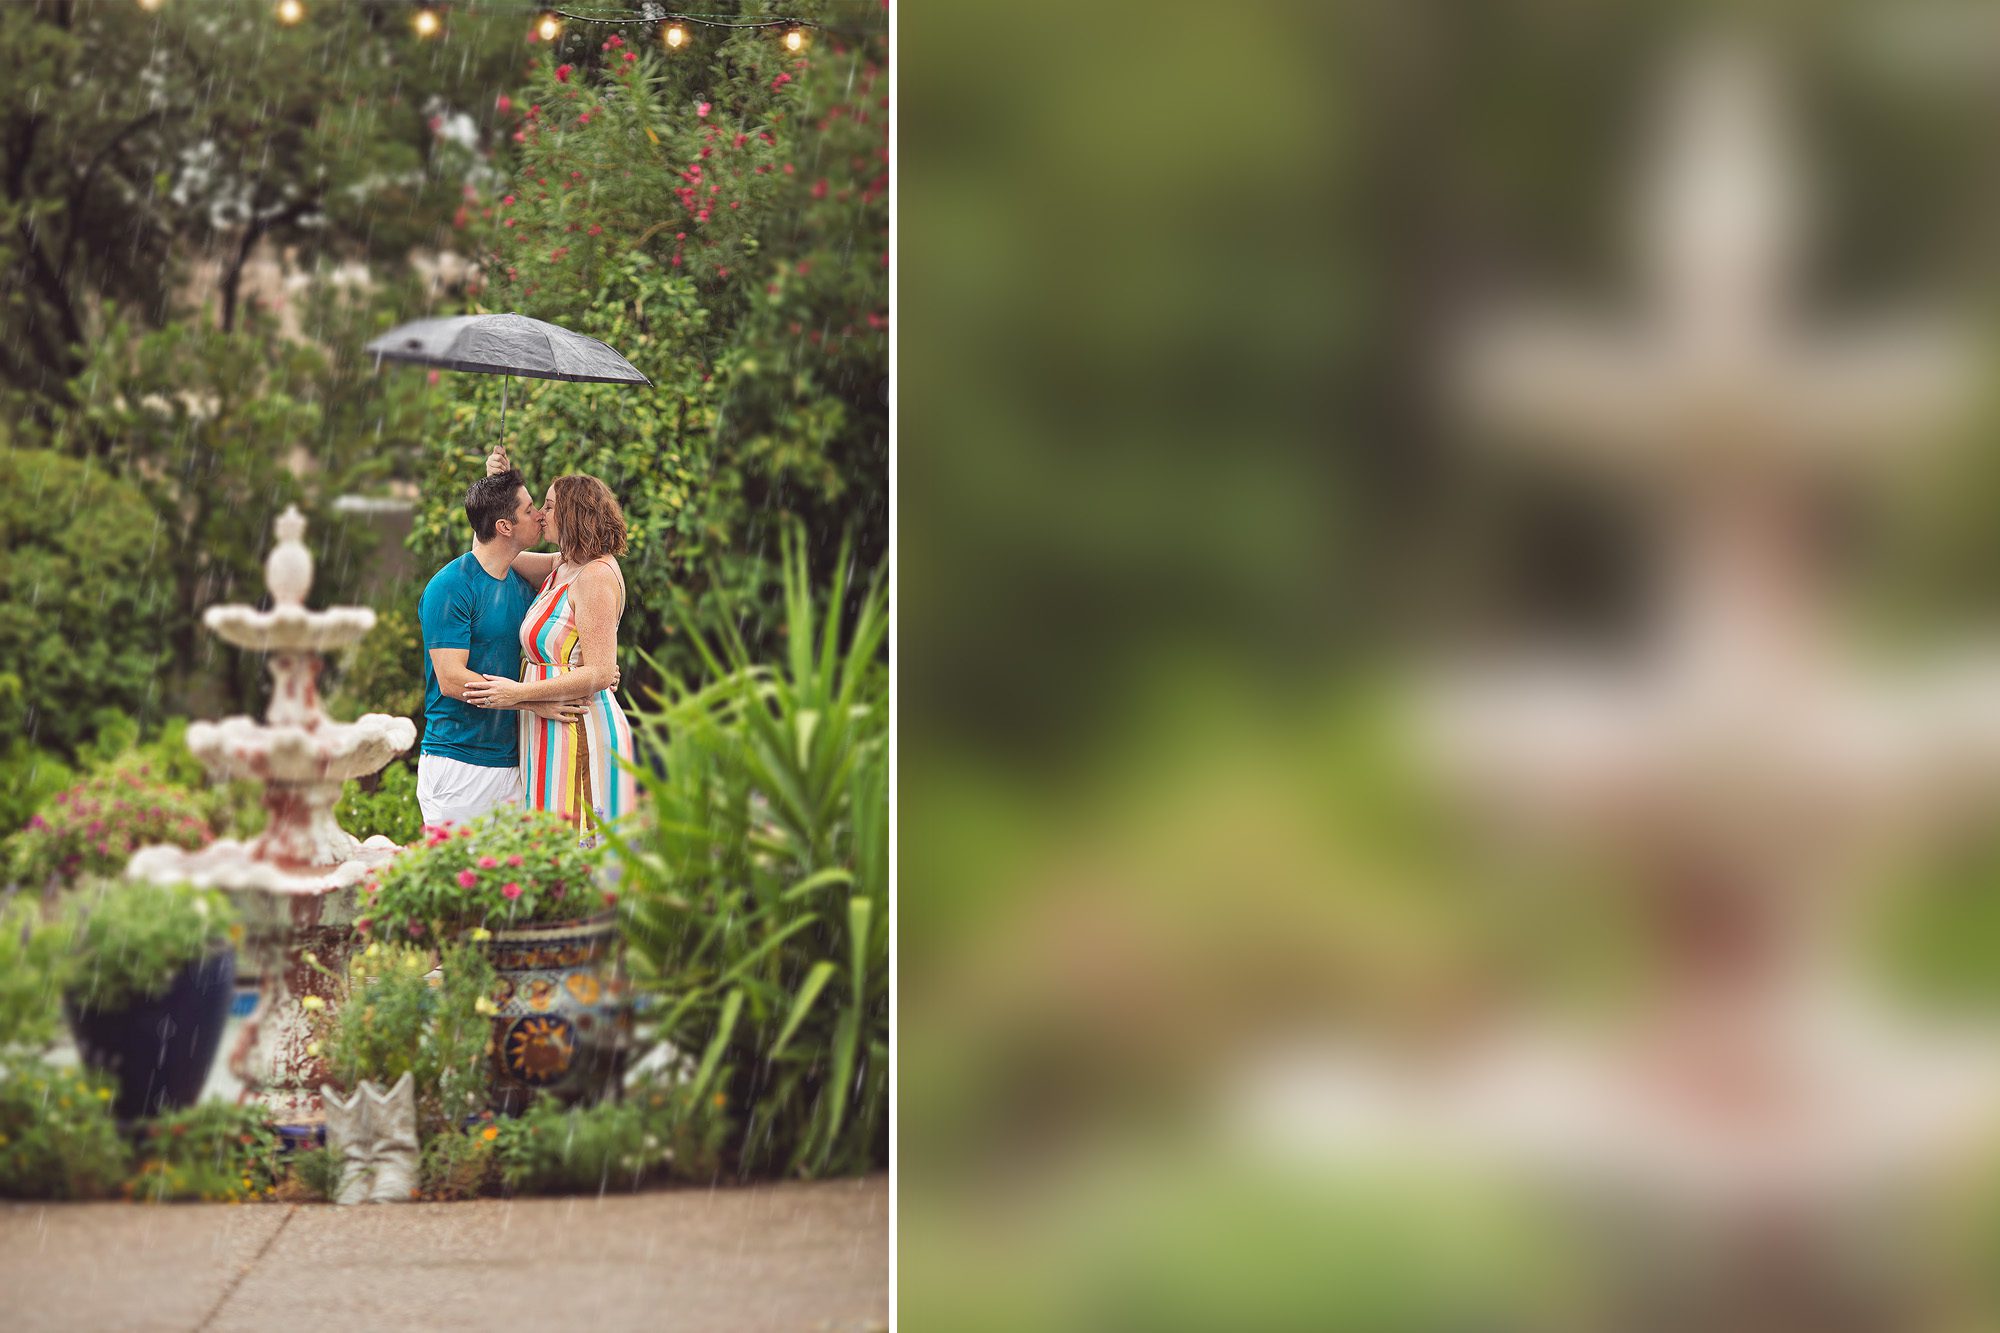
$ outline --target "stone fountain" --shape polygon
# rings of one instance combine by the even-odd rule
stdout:
[[[353,644],[373,627],[375,615],[368,607],[305,608],[314,566],[302,539],[306,522],[294,505],[276,520],[277,543],[264,565],[273,606],[215,605],[204,614],[205,627],[236,647],[267,654],[274,689],[263,721],[243,716],[189,726],[187,741],[195,756],[219,779],[253,779],[264,785],[268,824],[253,840],[220,840],[196,852],[162,845],[143,849],[128,863],[128,877],[159,883],[187,882],[226,891],[245,925],[246,946],[260,977],[259,1001],[229,1057],[231,1071],[281,1126],[316,1126],[325,1118],[317,1090],[326,1072],[307,1048],[312,1036],[301,999],[315,995],[331,1004],[353,944],[359,882],[399,850],[383,836],[361,841],[341,829],[332,811],[345,781],[375,773],[416,741],[415,723],[406,718],[370,713],[351,723],[333,722],[323,711],[318,689],[323,654]],[[333,974],[321,973],[303,958],[309,951]]]

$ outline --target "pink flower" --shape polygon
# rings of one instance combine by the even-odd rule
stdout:
[[[434,369],[428,372],[427,383],[434,386],[439,383],[439,372]]]
[[[510,882],[502,886],[501,891],[503,897],[509,900],[517,899],[521,896],[522,890],[519,884],[515,882]]]
[[[491,869],[497,867],[499,863],[497,859],[489,855],[482,855],[478,860],[477,864],[480,869]]]
[[[456,830],[455,836],[462,839],[470,839],[473,835],[473,830],[469,827],[461,827]]]
[[[363,917],[356,920],[354,924],[356,931],[363,934],[368,933],[372,928],[373,924],[370,918]]]
[[[506,863],[509,867],[518,868],[524,864],[524,860],[523,856],[517,853],[511,855],[506,858]]]
[[[408,933],[413,938],[417,938],[422,936],[424,932],[424,925],[420,922],[411,922],[408,927]]]
[[[811,196],[817,200],[826,198],[829,188],[829,182],[824,178],[820,178],[811,189]]]
[[[571,64],[565,63],[556,67],[554,73],[559,82],[567,83],[573,68]]]
[[[477,881],[477,875],[472,869],[460,871],[456,878],[461,888],[468,889],[473,888]]]
[[[566,896],[566,886],[559,883],[551,891],[551,898],[559,901]]]
[[[625,52],[622,57],[623,61],[630,63],[637,61],[637,56],[631,52]]]
[[[601,226],[597,224],[592,224],[589,228],[587,234],[591,236],[595,236],[600,234],[602,230]]]
[[[507,194],[501,202],[503,206],[512,207],[516,202],[516,197],[512,194]]]
[[[495,103],[496,110],[503,114],[509,112],[512,107],[511,98],[507,95],[503,93],[497,96]]]
[[[698,117],[706,117],[710,114],[711,108],[711,104],[707,102],[700,102],[696,109]]]

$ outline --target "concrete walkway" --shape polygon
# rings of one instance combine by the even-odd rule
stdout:
[[[0,1204],[0,1327],[10,1330],[115,1330],[223,1333],[233,1330],[483,1330],[549,1325],[593,1330],[855,1333],[887,1327],[889,1190],[884,1176],[861,1180],[571,1198],[338,1208],[328,1205]]]

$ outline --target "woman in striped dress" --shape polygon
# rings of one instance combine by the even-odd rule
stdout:
[[[551,722],[522,712],[520,748],[526,808],[555,811],[576,822],[580,838],[591,839],[594,825],[619,818],[636,804],[637,784],[629,765],[635,755],[631,730],[615,695],[617,626],[625,604],[624,582],[615,557],[626,550],[625,525],[618,502],[602,481],[584,474],[571,474],[551,482],[543,509],[544,532],[560,549],[560,556],[539,556],[540,591],[521,625],[523,668],[519,682],[491,675],[465,688],[465,700],[481,707],[516,708],[545,699],[576,697],[579,684],[589,691],[585,716],[576,722]],[[531,553],[522,553],[514,568],[522,570]]]

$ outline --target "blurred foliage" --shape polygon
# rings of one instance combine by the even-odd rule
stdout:
[[[210,1100],[167,1113],[145,1124],[134,1174],[124,1185],[125,1197],[144,1202],[184,1201],[242,1202],[271,1197],[284,1175],[279,1135],[261,1105]]]
[[[423,654],[421,629],[417,615],[418,589],[405,586],[393,590],[377,609],[376,625],[340,659],[337,681],[326,705],[330,716],[347,722],[372,711],[409,718],[419,727],[418,740],[409,753],[420,753],[424,717]]]
[[[385,836],[397,845],[406,847],[416,842],[421,835],[423,823],[421,809],[417,799],[417,779],[414,765],[397,760],[392,762],[374,778],[346,781],[334,812],[336,820],[348,833],[362,840],[375,836]]]
[[[181,972],[226,949],[241,936],[233,907],[219,890],[127,880],[103,880],[82,885],[64,896],[60,925],[65,958],[58,974],[67,997],[81,1009],[116,1011],[166,992]]]
[[[17,499],[0,518],[0,578],[9,590],[0,607],[0,739],[10,749],[25,741],[50,747],[58,757],[72,755],[86,738],[93,711],[107,708],[139,718],[158,718],[165,643],[180,631],[189,612],[172,598],[172,575],[157,568],[169,560],[163,528],[142,487],[96,461],[77,461],[49,451],[0,448],[0,486]],[[33,760],[22,754],[15,762],[24,766]]]
[[[776,532],[795,517],[820,539],[811,555],[821,577],[836,554],[831,536],[851,530],[862,565],[879,566],[887,547],[887,91],[882,37],[825,39],[797,59],[784,55],[765,32],[716,33],[697,28],[697,49],[676,56],[577,24],[507,103],[518,145],[504,182],[467,203],[464,222],[489,279],[473,296],[481,308],[514,309],[607,340],[653,380],[651,389],[525,381],[510,386],[508,453],[536,490],[571,470],[600,476],[621,499],[631,532],[623,642],[656,645],[666,666],[689,671],[694,656],[678,644],[676,606],[702,600],[733,608],[759,658],[778,647]],[[464,547],[460,498],[498,437],[500,382],[493,376],[458,377],[450,426],[433,441],[413,546],[433,566]],[[648,685],[632,663],[625,678],[628,692]]]
[[[38,1053],[54,1036],[61,1022],[60,997],[65,944],[60,932],[45,927],[39,901],[31,895],[14,895],[0,901],[0,1061],[16,1053]]]
[[[741,1173],[854,1174],[886,1164],[888,1050],[888,675],[880,656],[887,630],[887,592],[879,580],[867,586],[851,623],[838,612],[847,601],[843,573],[825,588],[824,612],[817,610],[801,537],[793,532],[785,539],[786,657],[773,667],[755,664],[741,636],[725,621],[718,649],[693,636],[713,683],[698,689],[678,688],[635,726],[659,759],[659,771],[639,774],[651,805],[634,829],[608,833],[624,871],[626,933],[635,983],[657,993],[653,1036],[701,1059],[688,1087],[697,1098],[721,1091],[744,1123],[735,1151]]]
[[[509,1193],[603,1193],[610,1190],[632,1191],[666,1172],[701,1179],[703,1162],[677,1156],[674,1144],[690,1142],[682,1127],[699,1118],[721,1127],[721,1117],[712,1111],[703,1116],[703,1099],[683,1095],[672,1101],[631,1100],[568,1108],[546,1097],[533,1102],[521,1116],[495,1122],[493,1154],[501,1183]]]
[[[0,1064],[0,1197],[60,1200],[92,1200],[110,1195],[125,1177],[130,1154],[109,1109],[114,1089],[105,1076],[94,1071],[55,1066],[33,1057],[10,1057]]]
[[[414,1077],[420,1129],[427,1135],[454,1126],[486,1105],[488,1055],[493,1026],[479,1006],[492,995],[495,973],[483,952],[467,946],[448,946],[440,960],[441,984],[433,986],[427,975],[433,965],[428,950],[372,944],[352,957],[343,1001],[316,1021],[321,1057],[335,1085],[350,1091],[365,1079],[390,1088],[406,1071]]]

